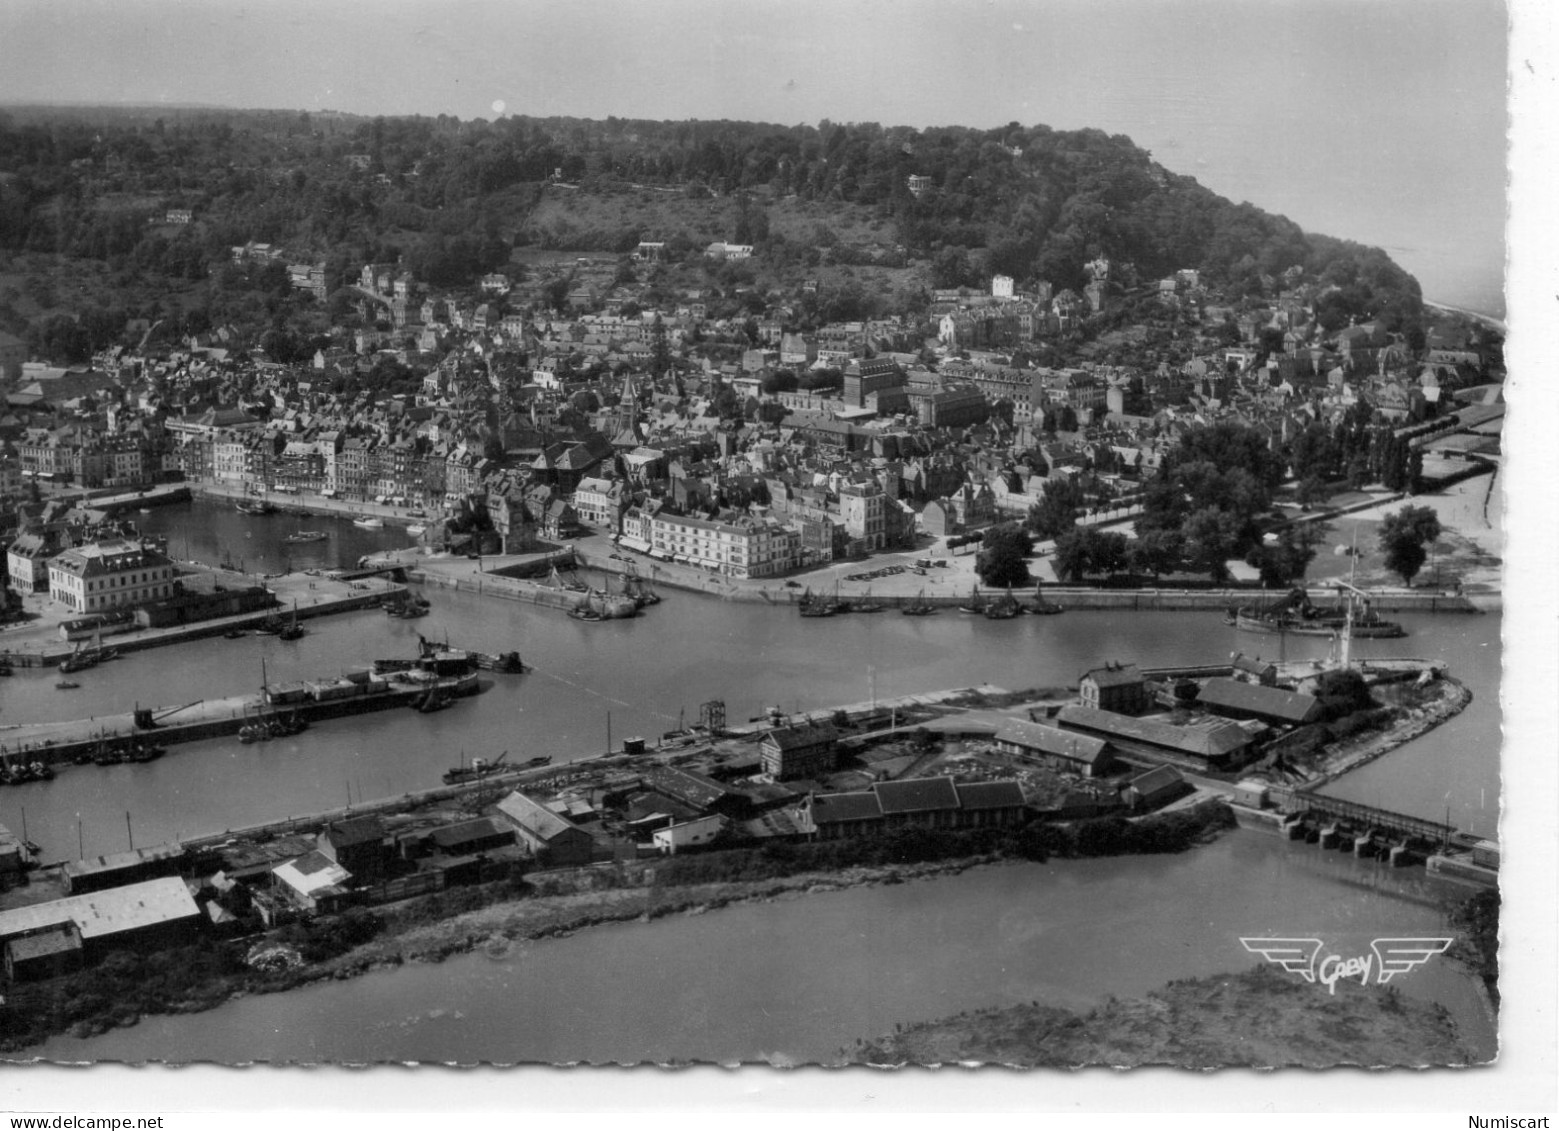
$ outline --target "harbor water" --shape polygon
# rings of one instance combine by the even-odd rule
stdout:
[[[906,1021],[1029,999],[1069,1006],[1149,990],[1169,980],[1249,967],[1237,937],[1264,934],[1321,936],[1340,954],[1362,952],[1371,937],[1439,931],[1452,888],[1417,869],[1400,871],[1244,830],[1181,856],[997,867],[942,879],[731,908],[710,915],[587,930],[576,936],[287,994],[239,1001],[207,1014],[145,1020],[131,1032],[49,1043],[45,1055],[64,1058],[464,1061],[813,1058]],[[1083,670],[1110,659],[1154,666],[1225,663],[1233,651],[1291,660],[1325,656],[1329,641],[1249,636],[1208,613],[1082,613],[993,621],[954,613],[802,619],[793,612],[672,591],[637,620],[584,623],[536,606],[432,589],[433,614],[407,622],[370,611],[314,620],[302,641],[215,638],[131,655],[78,675],[79,690],[56,691],[52,674],[21,672],[0,682],[0,744],[8,724],[190,702],[415,654],[418,634],[491,653],[516,649],[535,670],[519,677],[484,672],[485,693],[433,714],[395,711],[321,723],[299,736],[246,746],[235,739],[183,744],[149,765],[67,767],[55,780],[0,789],[0,822],[38,843],[47,861],[111,852],[387,797],[438,784],[444,769],[475,756],[572,760],[695,720],[700,702],[723,699],[729,722],[743,722],[776,705],[789,713],[983,683],[1009,688],[1074,686]],[[1334,794],[1493,835],[1498,826],[1500,616],[1402,616],[1406,638],[1360,642],[1358,654],[1435,658],[1475,693],[1462,715],[1332,785]],[[177,529],[191,530],[193,554],[215,562],[254,519],[205,502],[139,517],[165,524],[178,557]],[[1402,988],[1440,1000],[1492,1052],[1493,1032],[1470,975],[1446,961],[1420,969]],[[360,530],[341,520],[307,518],[333,539],[300,547],[342,561],[407,541],[399,529]],[[271,539],[246,567],[286,568]]]
[[[262,683],[333,676],[377,658],[414,656],[418,635],[492,652],[516,649],[535,670],[522,676],[483,673],[484,693],[433,715],[400,710],[324,722],[297,736],[248,746],[233,738],[177,745],[160,761],[138,765],[66,767],[55,780],[0,789],[0,822],[38,842],[47,861],[97,854],[231,829],[438,785],[443,771],[473,757],[548,755],[561,762],[616,749],[625,737],[653,737],[696,718],[701,701],[723,699],[730,722],[743,722],[775,704],[792,713],[984,682],[1010,688],[1074,685],[1084,669],[1112,658],[1152,665],[1216,663],[1269,642],[1226,627],[1217,613],[1077,613],[994,622],[951,612],[921,619],[884,614],[807,621],[791,612],[668,591],[663,602],[635,620],[582,623],[553,610],[435,589],[431,616],[404,622],[371,610],[312,621],[303,640],[288,643],[274,637],[212,638],[127,656],[75,676],[79,689],[57,691],[52,673],[23,670],[0,682],[0,745],[10,722],[87,717],[255,691]],[[1342,780],[1333,792],[1389,809],[1455,822],[1484,836],[1495,832],[1498,808],[1498,616],[1402,617],[1411,634],[1402,640],[1369,642],[1372,655],[1435,655],[1474,690],[1474,701],[1460,717]],[[1288,655],[1325,654],[1325,640],[1289,640]]]
[[[1239,936],[1315,936],[1340,955],[1367,954],[1374,937],[1443,934],[1446,922],[1433,879],[1286,842],[1272,833],[1242,830],[1185,855],[1001,865],[905,884],[802,895],[641,923],[593,927],[572,937],[491,947],[436,964],[415,964],[282,994],[247,997],[202,1014],[144,1018],[137,1026],[88,1039],[56,1038],[36,1050],[48,1059],[110,1061],[521,1063],[683,1061],[798,1063],[829,1058],[854,1041],[970,1009],[1038,1001],[1085,1012],[1108,996],[1143,995],[1175,979],[1245,970],[1259,961],[1239,944]],[[1450,961],[1438,958],[1399,980],[1403,993],[1446,1005],[1476,1056],[1495,1053],[1493,1026],[1471,977]]]

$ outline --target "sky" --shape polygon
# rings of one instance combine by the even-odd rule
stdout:
[[[1216,192],[1287,216],[1305,228],[1383,247],[1422,282],[1426,298],[1502,315],[1506,108],[1506,12],[1500,0],[581,0],[263,0],[7,0],[0,4],[0,102],[186,103],[492,118],[499,113],[664,119],[727,118],[796,124],[823,120],[988,127],[1012,121],[1126,134],[1174,172],[1191,175]]]

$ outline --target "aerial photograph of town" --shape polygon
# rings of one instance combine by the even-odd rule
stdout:
[[[1023,1068],[1416,1068],[1414,1087],[1471,1086],[1545,1053],[1509,1021],[1528,1004],[1501,979],[1502,867],[1513,752],[1502,702],[1508,514],[1506,238],[1507,8],[1497,0],[1191,0],[638,4],[19,2],[0,8],[0,677],[0,1058],[17,1064],[513,1065],[512,1078],[605,1064],[851,1070],[960,1064]]]

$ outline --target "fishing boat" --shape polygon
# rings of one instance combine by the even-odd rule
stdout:
[[[1031,612],[1040,615],[1054,615],[1065,611],[1062,607],[1049,601],[1043,596],[1040,584],[1036,581],[1034,601],[1028,606]]]
[[[353,525],[361,528],[370,529],[382,528],[384,524],[383,520],[379,518],[370,516],[365,516],[353,520]]]
[[[959,607],[960,612],[979,615],[985,612],[987,602],[980,593],[977,584],[973,587],[970,599]]]
[[[625,590],[621,593],[610,592],[610,580],[601,591],[587,590],[587,599],[601,615],[603,619],[625,619],[637,616],[640,608],[639,602]]]
[[[235,509],[240,513],[255,516],[262,516],[274,513],[276,509],[274,505],[264,499],[250,502],[244,502],[237,504]]]
[[[414,538],[422,536],[427,531],[427,526],[420,524],[411,524],[406,529],[406,533],[410,536]]]
[[[985,605],[984,614],[988,619],[998,620],[1014,618],[1022,612],[1022,608],[1018,602],[1009,591],[1000,595]]]
[[[661,597],[653,591],[645,579],[631,570],[624,575],[623,583],[625,595],[630,596],[640,607],[657,604],[661,601]]]
[[[838,610],[837,606],[831,598],[813,595],[809,587],[804,592],[797,604],[800,615],[804,617],[829,617],[834,615]]]
[[[852,611],[859,613],[875,613],[880,611],[885,607],[881,602],[872,600],[870,588],[868,588],[863,598],[853,604]]]
[[[901,608],[901,614],[908,616],[925,616],[932,615],[937,611],[936,606],[925,600],[925,590],[921,590],[916,597]]]
[[[309,543],[326,540],[329,536],[327,532],[314,530],[305,530],[301,529],[284,537],[284,542],[292,544]]]
[[[60,690],[76,689],[81,686],[78,682],[68,679],[62,679],[56,680],[55,687]]]
[[[300,639],[305,635],[305,631],[298,621],[296,600],[294,603],[290,622],[277,633],[279,639],[286,641],[294,641]]]
[[[587,603],[583,603],[568,610],[568,615],[575,619],[592,622],[598,621],[602,619],[601,615]]]
[[[442,687],[435,686],[413,704],[418,713],[432,713],[447,707],[451,704],[451,699]]]
[[[130,746],[127,760],[132,763],[144,763],[156,760],[166,754],[166,747],[160,744],[137,738]]]
[[[99,655],[94,651],[83,651],[79,642],[72,654],[61,661],[58,668],[62,674],[69,674],[95,666],[99,661]]]
[[[400,619],[415,619],[427,615],[431,610],[431,604],[423,597],[403,593],[399,600],[387,602],[385,606],[387,615]]]
[[[14,674],[14,667],[11,660],[7,657],[0,657],[0,676],[10,676]]]

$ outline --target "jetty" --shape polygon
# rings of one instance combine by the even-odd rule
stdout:
[[[0,757],[50,765],[89,761],[103,746],[140,738],[167,745],[238,735],[244,727],[272,716],[311,722],[415,705],[434,689],[457,699],[480,691],[475,663],[463,658],[448,662],[439,657],[412,661],[378,661],[371,669],[349,672],[345,677],[281,684],[252,693],[160,707],[146,707],[87,719],[0,726]]]

